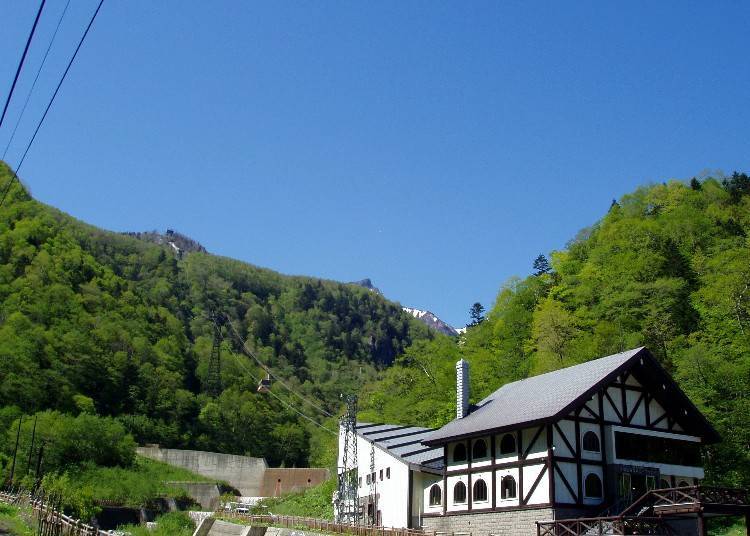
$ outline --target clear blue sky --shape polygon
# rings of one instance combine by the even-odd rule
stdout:
[[[429,309],[453,324],[462,325],[474,300],[490,306],[502,282],[512,275],[527,275],[534,256],[558,248],[605,213],[613,199],[649,182],[691,177],[705,169],[750,170],[750,4],[742,2],[278,2],[107,1],[20,175],[37,198],[98,226],[118,231],[174,228],[200,241],[212,252],[292,274],[305,274],[344,281],[370,277],[389,297],[406,305]],[[20,134],[23,143],[96,2],[73,0]],[[0,2],[0,96],[5,97],[37,6],[35,1]],[[50,0],[27,64],[35,69],[65,1]],[[1,151],[34,73],[30,69],[21,81],[16,102],[0,135]],[[22,143],[16,143],[7,158],[14,165]]]

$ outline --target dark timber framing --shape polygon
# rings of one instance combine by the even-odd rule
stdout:
[[[636,430],[659,432],[674,431],[676,424],[681,425],[678,433],[700,437],[707,443],[718,438],[715,431],[667,375],[654,374],[652,367],[656,362],[647,350],[641,355],[610,375],[552,418],[522,424],[512,428],[508,427],[479,431],[475,434],[450,439],[444,444],[443,497],[442,513],[425,513],[424,517],[473,514],[491,511],[502,511],[562,507],[597,513],[613,500],[608,463],[609,438],[605,432],[606,426],[621,426]],[[448,511],[448,476],[465,476],[467,484],[467,508],[457,511]],[[490,473],[491,503],[487,507],[475,508],[473,484],[478,473]],[[594,505],[585,504],[585,478],[592,468],[599,468],[595,473],[601,477],[603,495],[601,503]],[[501,501],[502,483],[498,471],[517,468],[516,487],[517,503],[510,505]],[[464,443],[467,453],[467,465],[454,469],[449,465],[448,444]],[[590,429],[598,433],[599,454],[583,450],[582,436]],[[480,439],[489,442],[490,455],[479,464],[473,458],[474,442]],[[514,434],[516,449],[512,457],[497,454],[504,435]],[[546,475],[548,499],[540,504],[528,504]],[[573,502],[558,500],[556,487],[567,492]],[[524,477],[524,468],[539,467],[534,479]],[[651,404],[657,401],[664,413],[654,419]],[[698,420],[690,421],[688,412],[701,416]],[[640,385],[627,384],[629,378],[636,380]],[[575,465],[575,473],[570,466]]]

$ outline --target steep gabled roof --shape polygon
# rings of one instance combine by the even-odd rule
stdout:
[[[419,468],[423,470],[440,470],[443,465],[443,447],[428,447],[423,444],[423,439],[436,430],[429,428],[397,425],[362,423],[357,422],[356,433],[376,446],[414,468]]]
[[[611,382],[619,375],[641,361],[649,368],[648,381],[653,385],[669,385],[669,406],[682,408],[696,418],[701,434],[707,442],[716,441],[720,437],[644,346],[566,368],[506,384],[478,403],[469,415],[461,419],[455,419],[425,438],[424,443],[433,446],[483,433],[496,432],[518,428],[522,426],[554,421],[566,415],[590,398],[603,386]]]

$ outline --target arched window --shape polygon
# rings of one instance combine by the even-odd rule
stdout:
[[[453,462],[462,462],[467,460],[467,454],[465,445],[463,443],[459,443],[455,445],[453,453]]]
[[[660,480],[660,488],[665,489],[669,488],[671,487],[670,482],[663,478],[661,479]]]
[[[453,495],[454,503],[461,503],[466,502],[466,492],[467,494],[466,485],[460,481],[455,484],[453,491]]]
[[[480,479],[474,483],[473,488],[473,501],[486,501],[488,496],[487,486],[484,480]]]
[[[482,439],[480,439],[476,441],[475,440],[472,451],[472,456],[474,460],[479,459],[487,457],[487,449],[486,442]]]
[[[441,505],[442,501],[442,494],[441,489],[439,485],[435,484],[430,488],[429,497],[429,506],[437,506]]]
[[[690,485],[689,483],[683,480],[679,482],[679,487],[687,487]]]
[[[585,483],[584,496],[591,498],[602,498],[602,484],[601,480],[598,475],[593,473],[589,473],[585,479]]]
[[[516,489],[516,481],[511,475],[507,475],[502,478],[501,483],[501,499],[511,499],[516,498],[517,494]]]
[[[515,438],[513,434],[505,434],[502,438],[500,445],[500,454],[504,455],[509,454],[514,454],[516,451],[516,442]]]
[[[599,439],[596,433],[592,431],[587,431],[583,437],[583,449],[587,451],[594,452],[600,452],[600,444]]]

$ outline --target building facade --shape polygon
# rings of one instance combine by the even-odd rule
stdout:
[[[433,459],[426,465],[412,465],[396,486],[404,486],[386,501],[380,498],[381,520],[392,526],[421,526],[427,530],[484,534],[514,534],[535,533],[535,521],[618,513],[648,490],[697,484],[704,476],[699,447],[719,439],[716,432],[646,348],[639,348],[505,385],[474,406],[469,406],[468,365],[461,360],[457,365],[457,418],[436,431],[422,431],[419,445],[412,443],[413,451],[430,448]]]

